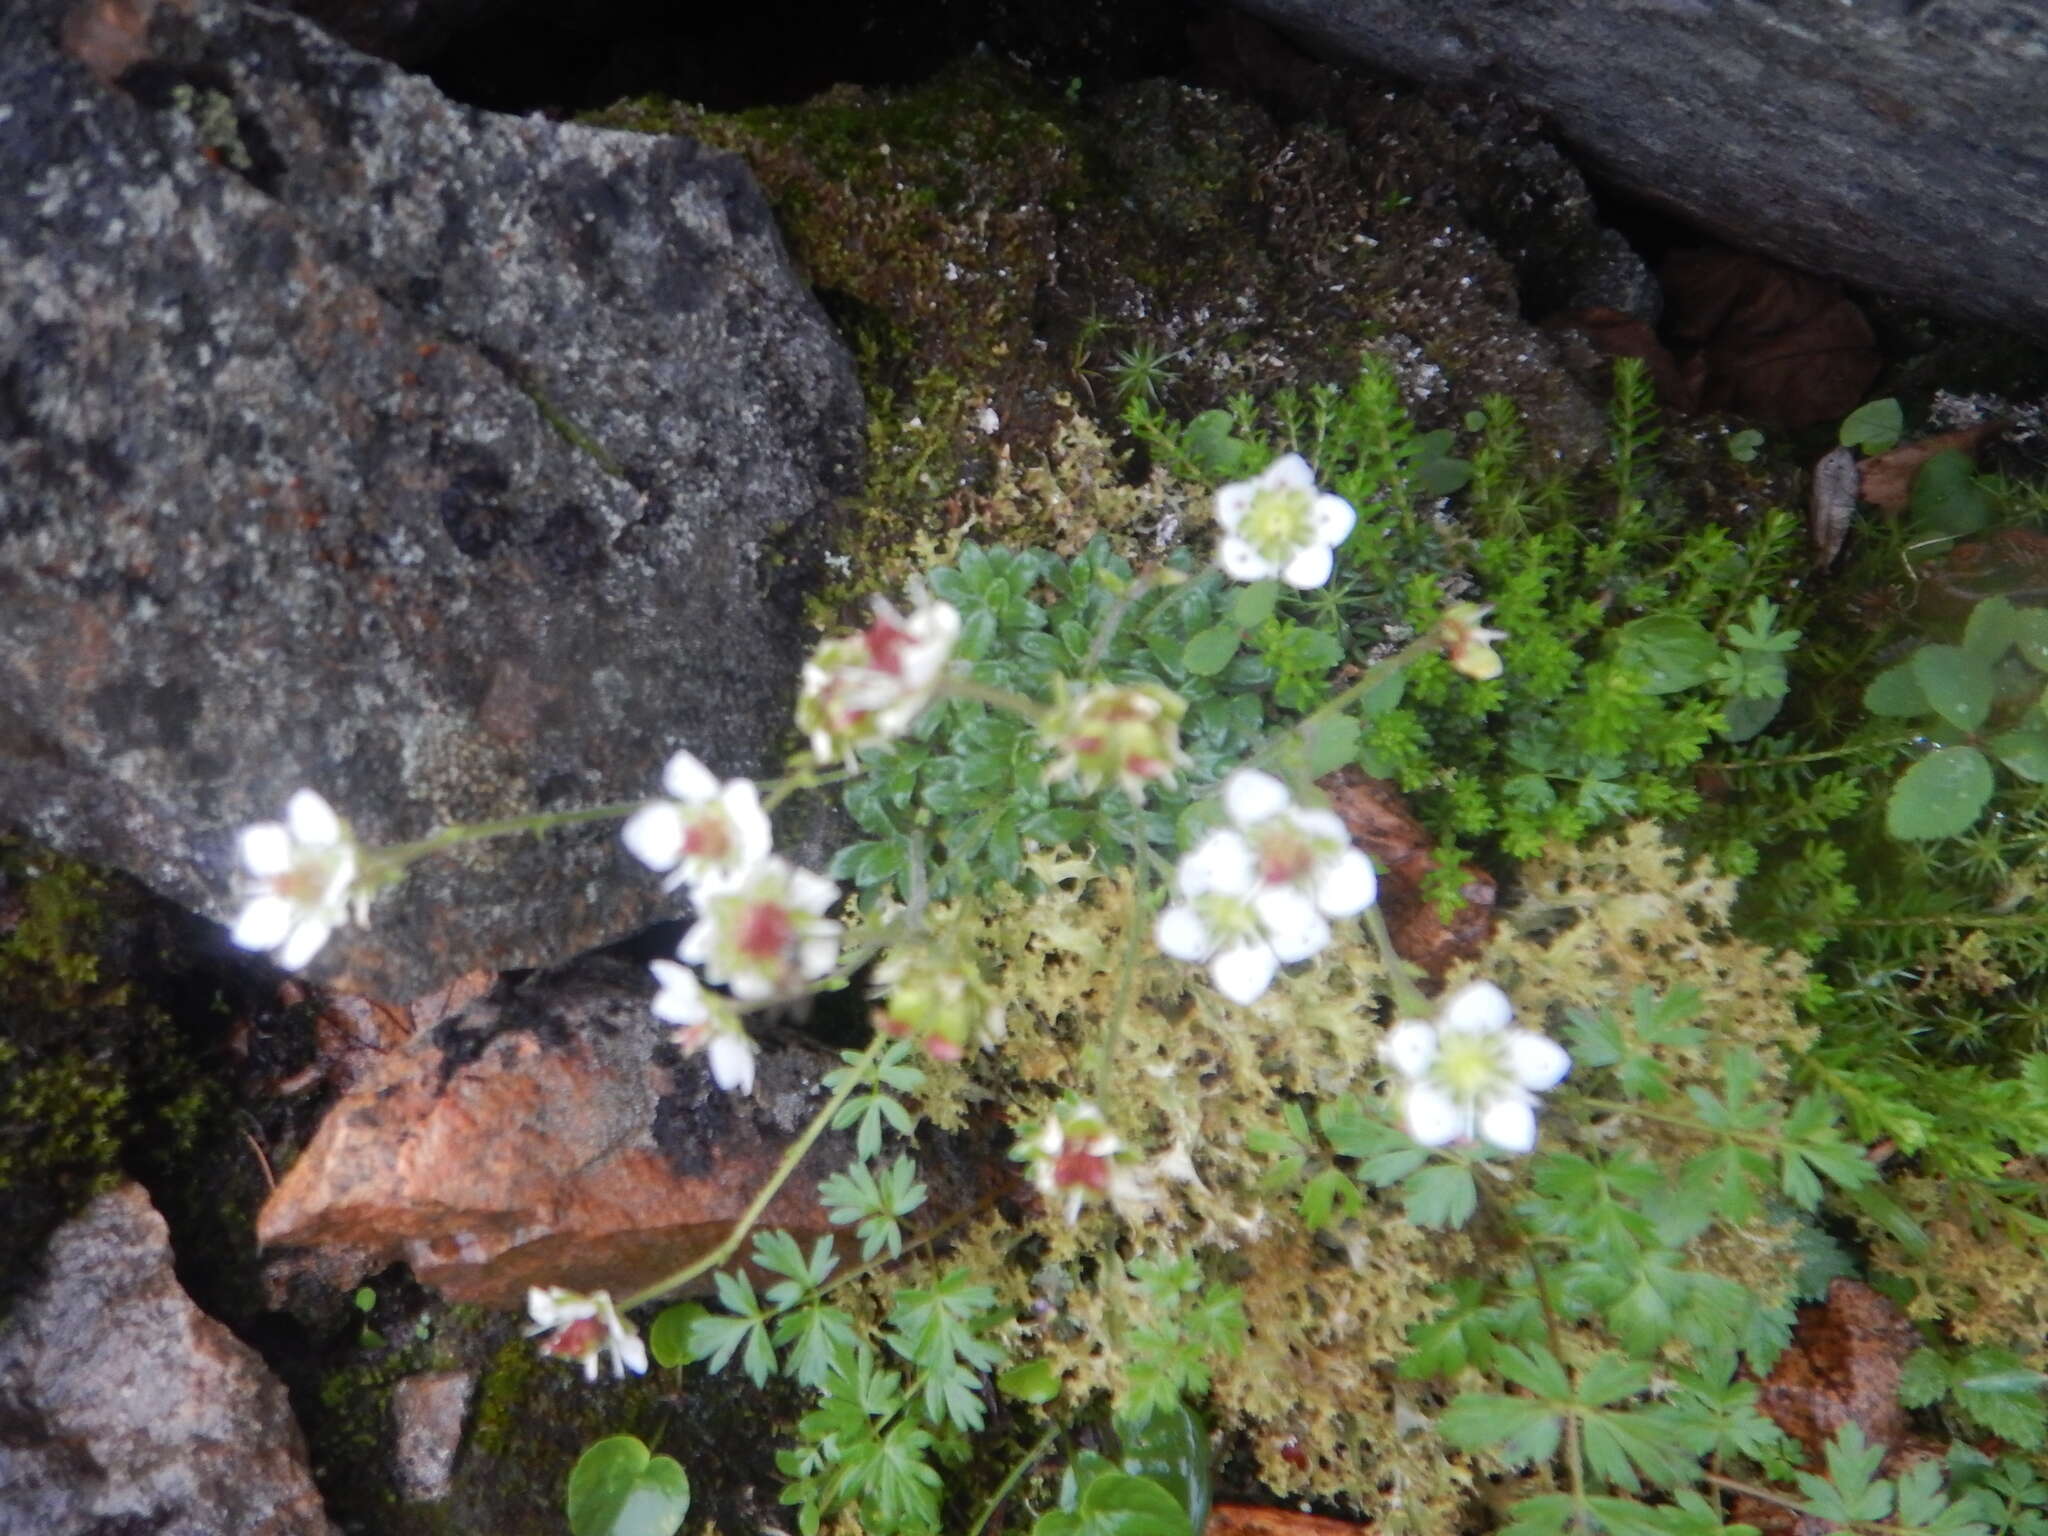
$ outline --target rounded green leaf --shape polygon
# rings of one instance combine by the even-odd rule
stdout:
[[[1964,730],[1975,730],[1989,715],[1994,690],[1991,669],[1985,662],[1956,645],[1930,644],[1915,652],[1910,662],[1914,678],[1932,709],[1944,719]]]
[[[1041,1358],[1028,1361],[1003,1372],[997,1379],[998,1388],[1006,1396],[1014,1400],[1032,1404],[1041,1404],[1051,1401],[1060,1392],[1060,1377],[1048,1360]]]
[[[1252,583],[1238,592],[1233,602],[1232,618],[1239,627],[1245,629],[1254,628],[1273,615],[1279,593],[1279,582],[1269,579]]]
[[[1653,615],[1624,625],[1616,633],[1617,657],[1630,669],[1644,676],[1644,692],[1663,695],[1696,686],[1705,681],[1712,665],[1719,657],[1719,648],[1711,635],[1699,622],[1675,614]]]
[[[1872,714],[1889,717],[1910,718],[1929,713],[1932,707],[1917,680],[1910,660],[1892,667],[1877,675],[1866,687],[1863,698],[1864,707]]]
[[[1867,454],[1883,453],[1896,445],[1903,428],[1903,411],[1895,397],[1865,403],[1851,413],[1841,424],[1838,439],[1841,445],[1860,449]]]
[[[1149,1478],[1111,1471],[1095,1477],[1082,1492],[1077,1511],[1086,1530],[1105,1536],[1193,1536],[1187,1515],[1169,1490]]]
[[[1993,753],[2006,767],[2032,783],[2048,782],[2048,731],[2034,728],[2010,731],[1992,738],[1989,745]]]
[[[707,1309],[698,1302],[686,1302],[669,1306],[656,1316],[649,1329],[647,1341],[650,1354],[657,1364],[669,1368],[681,1366],[689,1360],[688,1343],[690,1327],[695,1318],[709,1315]]]
[[[672,1457],[652,1457],[645,1444],[633,1435],[616,1435],[596,1442],[585,1451],[570,1474],[565,1506],[573,1536],[673,1536],[688,1512],[690,1497],[687,1477]]]
[[[1240,638],[1237,626],[1229,624],[1219,624],[1198,633],[1188,641],[1182,656],[1182,664],[1189,672],[1199,676],[1213,676],[1227,666],[1238,650]]]
[[[1724,735],[1727,740],[1738,743],[1750,740],[1761,733],[1777,715],[1785,702],[1783,695],[1763,698],[1749,697],[1730,699],[1723,705]]]
[[[1156,1411],[1140,1425],[1121,1419],[1117,1424],[1123,1470],[1158,1483],[1176,1497],[1194,1531],[1199,1532],[1207,1527],[1212,1497],[1212,1474],[1208,1435],[1200,1417],[1181,1400]]]
[[[2017,644],[2022,657],[2037,670],[2048,671],[2048,610],[2030,607],[2017,610],[2015,623]]]
[[[1909,511],[1915,531],[1925,534],[1956,536],[1978,532],[1990,522],[1992,515],[1991,501],[1977,480],[1974,465],[1968,455],[1953,449],[1931,456],[1915,474],[1909,500]]]
[[[2004,596],[1993,596],[1978,603],[1973,609],[1967,622],[1962,644],[1965,651],[1986,662],[1995,662],[2020,638],[2020,611]]]
[[[1921,840],[1958,835],[1978,820],[1993,791],[1993,775],[1989,761],[1975,747],[1957,746],[1936,751],[1907,770],[1893,790],[1887,809],[1887,829],[1896,839]]]

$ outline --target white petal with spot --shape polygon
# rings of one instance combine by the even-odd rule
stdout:
[[[1507,1151],[1526,1154],[1533,1149],[1536,1137],[1536,1121],[1532,1106],[1520,1098],[1503,1098],[1495,1101],[1485,1107],[1479,1116],[1478,1133],[1486,1141]]]

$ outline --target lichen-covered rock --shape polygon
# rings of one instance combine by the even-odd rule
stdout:
[[[1835,0],[1554,0],[1508,5],[1416,0],[1238,0],[1242,7],[1346,57],[1427,81],[1501,89],[1533,105],[1612,182],[1730,240],[1800,267],[2048,339],[2048,298],[2039,279],[2038,253],[2048,238],[2048,117],[2035,108],[2048,75],[2048,31],[2030,8],[1998,0],[1948,0],[1931,6],[1845,5]]]
[[[364,1272],[402,1258],[418,1278],[452,1300],[513,1307],[533,1284],[628,1293],[687,1264],[721,1240],[827,1094],[820,1081],[830,1054],[795,1044],[763,1052],[754,1096],[729,1094],[714,1086],[703,1058],[683,1060],[646,1009],[651,987],[642,972],[617,960],[593,958],[499,992],[417,1037],[335,1105],[258,1218],[258,1235],[266,1245],[338,1250]],[[825,1135],[763,1218],[809,1240],[831,1229],[816,1195],[817,1180],[851,1160],[849,1136]]]
[[[253,1351],[196,1307],[177,1282],[166,1227],[141,1188],[130,1183],[100,1197],[52,1239],[43,1282],[12,1312],[0,1348],[0,1529],[47,1536],[146,1530],[161,1536],[327,1536],[332,1530],[306,1467],[304,1447],[284,1389]]]
[[[193,907],[225,913],[232,832],[311,784],[374,842],[419,838],[443,822],[639,797],[682,742],[725,772],[758,770],[782,739],[800,650],[793,610],[812,519],[858,485],[859,398],[849,360],[789,266],[766,205],[741,162],[697,145],[477,113],[287,17],[218,0],[172,8],[141,0],[35,0],[0,11],[0,662],[0,814],[50,846],[122,866]],[[502,968],[553,959],[626,931],[653,911],[655,888],[594,826],[427,864],[379,908],[376,934],[336,947],[345,980],[392,995],[412,994],[478,965]]]

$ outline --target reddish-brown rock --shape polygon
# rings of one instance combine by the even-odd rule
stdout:
[[[822,1049],[765,1041],[754,1096],[728,1095],[713,1084],[701,1060],[682,1058],[646,1008],[652,985],[636,966],[599,958],[499,988],[380,1058],[333,1108],[261,1212],[257,1232],[267,1246],[341,1250],[363,1271],[400,1259],[451,1300],[512,1307],[537,1283],[630,1292],[682,1266],[719,1242],[826,1096],[818,1081],[837,1061]],[[816,1197],[816,1182],[850,1161],[849,1138],[825,1135],[764,1217],[804,1238],[832,1230]]]

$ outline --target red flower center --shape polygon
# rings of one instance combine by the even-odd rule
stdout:
[[[601,1346],[608,1331],[604,1322],[595,1316],[574,1321],[556,1330],[541,1346],[544,1353],[565,1358],[581,1359],[591,1354]]]
[[[760,902],[749,907],[738,926],[736,943],[739,951],[753,961],[778,961],[787,953],[794,936],[794,926],[787,910],[780,903]]]
[[[685,856],[717,860],[724,860],[732,852],[732,841],[724,816],[714,814],[705,816],[689,824],[684,833],[682,848]]]
[[[1261,838],[1257,848],[1259,877],[1263,884],[1290,885],[1299,883],[1313,871],[1315,862],[1314,852],[1305,839],[1278,829]]]
[[[1107,1157],[1079,1149],[1070,1149],[1061,1152],[1054,1161],[1054,1185],[1059,1189],[1086,1188],[1099,1194],[1106,1192],[1109,1183],[1110,1163]]]
[[[914,642],[907,631],[885,619],[879,617],[866,630],[863,637],[869,652],[871,665],[875,670],[894,676],[900,676],[903,669],[902,652]]]

